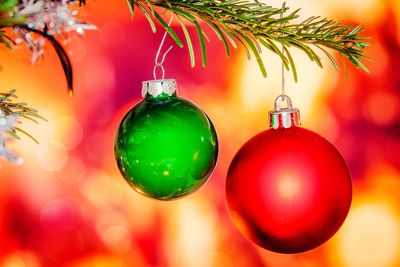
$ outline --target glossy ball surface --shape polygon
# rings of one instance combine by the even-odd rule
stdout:
[[[175,95],[169,96],[164,93],[157,97],[148,96],[127,113],[120,124],[116,137],[114,150],[117,163],[122,175],[137,192],[152,198],[163,200],[170,200],[185,196],[193,192],[201,186],[211,174],[215,166],[218,152],[218,144],[215,129],[206,114],[194,104]]]
[[[335,234],[345,220],[351,204],[352,194],[352,188],[351,177],[346,162],[336,148],[320,135],[306,129],[293,126],[287,129],[270,129],[260,133],[245,143],[235,156],[229,168],[226,184],[226,196],[228,208],[235,225],[244,236],[263,248],[280,253],[298,253],[312,249],[322,244]]]

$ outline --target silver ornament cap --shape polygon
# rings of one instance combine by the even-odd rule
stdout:
[[[163,94],[163,93],[168,95],[169,96],[176,94],[177,86],[175,79],[163,79],[159,80],[153,80],[143,81],[142,86],[142,96],[144,97],[148,94],[154,97],[156,97]]]
[[[289,96],[285,95],[281,95],[276,98],[274,106],[274,110],[269,112],[270,127],[274,129],[283,128],[287,129],[293,126],[300,126],[300,112],[298,108],[293,108],[291,100]],[[286,101],[288,107],[282,107],[284,101]]]

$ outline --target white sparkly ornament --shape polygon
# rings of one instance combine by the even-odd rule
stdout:
[[[57,1],[33,0],[22,0],[15,11],[16,15],[20,16],[27,17],[27,26],[32,29],[38,30],[52,36],[64,34],[68,32],[77,32],[80,36],[84,34],[85,30],[95,30],[96,26],[81,21],[76,18],[79,12],[75,9],[70,7],[73,5],[78,5],[80,1],[62,0]],[[29,32],[16,26],[15,31],[25,43],[32,53],[32,63],[36,63],[37,59],[43,56],[43,49],[45,42],[45,38],[41,37],[32,37]]]

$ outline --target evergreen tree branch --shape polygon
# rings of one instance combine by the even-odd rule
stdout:
[[[12,99],[18,98],[15,94],[15,90],[11,90],[6,93],[0,93],[0,117],[11,115],[15,116],[18,118],[24,118],[39,124],[38,120],[42,120],[47,121],[45,118],[38,114],[37,110],[30,107],[25,103],[21,102],[16,102]],[[24,130],[16,126],[13,126],[5,132],[15,138],[20,139],[18,133],[21,133],[31,138],[34,142],[39,143],[34,137]]]
[[[195,56],[192,39],[186,27],[186,22],[193,24],[196,30],[201,49],[202,65],[206,66],[206,43],[207,37],[204,33],[201,22],[207,23],[223,43],[226,55],[229,56],[231,47],[236,48],[238,42],[244,47],[249,58],[251,53],[255,56],[263,75],[267,76],[267,72],[260,54],[261,45],[279,56],[287,70],[292,70],[294,78],[297,82],[297,73],[295,64],[289,48],[294,47],[306,53],[310,60],[322,67],[321,57],[315,51],[322,51],[329,59],[337,71],[338,67],[336,60],[332,55],[332,50],[339,52],[340,57],[347,58],[355,66],[364,70],[369,71],[362,62],[367,58],[364,50],[368,45],[366,37],[360,36],[362,31],[360,26],[344,25],[340,22],[314,16],[306,19],[300,23],[295,22],[299,17],[299,9],[289,13],[289,8],[284,5],[280,8],[271,7],[256,0],[186,0],[182,1],[170,0],[125,0],[129,6],[132,16],[137,9],[144,14],[149,22],[153,33],[156,29],[154,21],[158,21],[180,47],[183,47],[183,42],[176,33],[164,20],[159,8],[170,11],[177,16],[188,46],[191,65],[195,66]],[[0,42],[8,47],[12,47],[15,41],[6,34],[5,27],[19,25],[26,28],[26,18],[15,11],[22,1],[16,0],[0,0]],[[40,29],[35,29],[53,44],[61,60],[71,94],[72,90],[72,78],[70,74],[69,60],[62,48],[51,35]],[[85,5],[86,0],[69,0],[80,5]],[[277,46],[281,44],[284,48],[283,51]]]
[[[224,45],[226,53],[229,57],[230,52],[228,41],[235,48],[238,41],[245,47],[247,52],[251,51],[256,58],[264,77],[267,73],[260,55],[261,51],[260,44],[279,56],[287,69],[291,69],[295,80],[297,80],[297,73],[289,48],[294,47],[299,49],[305,53],[311,61],[322,67],[321,59],[315,51],[320,50],[328,57],[337,71],[338,65],[335,59],[327,49],[335,50],[342,56],[348,58],[353,65],[368,72],[362,61],[367,58],[364,49],[368,46],[367,37],[359,36],[362,32],[361,26],[345,25],[341,22],[337,22],[316,16],[310,17],[299,23],[294,22],[299,18],[299,9],[290,13],[285,4],[280,8],[275,8],[254,0],[230,0],[226,1],[218,0],[187,0],[183,1],[169,0],[129,0],[128,3],[132,12],[136,6],[144,13],[154,29],[153,19],[158,20],[180,47],[182,42],[174,31],[167,25],[155,8],[159,8],[170,11],[178,17],[179,21],[187,21],[196,27],[202,49],[203,66],[205,62],[205,42],[199,21],[202,21],[210,26]],[[194,62],[194,55],[190,37],[185,26],[181,23],[182,29],[188,45],[192,66]],[[284,45],[284,53],[277,47],[276,43]]]

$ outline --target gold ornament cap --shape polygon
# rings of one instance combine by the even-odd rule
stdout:
[[[299,109],[292,107],[292,102],[289,96],[285,95],[281,95],[276,98],[274,106],[274,110],[269,112],[270,127],[274,129],[285,128],[285,129],[289,128],[293,126],[300,126],[301,122],[300,121],[300,113]],[[283,101],[286,101],[288,107],[282,107]]]

